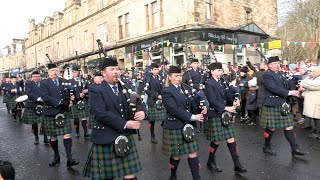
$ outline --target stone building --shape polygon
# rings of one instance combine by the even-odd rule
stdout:
[[[242,44],[249,44],[266,42],[275,35],[277,27],[277,0],[271,0],[144,0],[67,0],[63,12],[56,12],[51,16],[45,17],[43,23],[36,23],[34,19],[29,20],[30,25],[28,38],[26,45],[25,53],[28,60],[26,64],[28,70],[40,65],[48,63],[47,53],[51,60],[62,64],[66,62],[74,63],[78,60],[81,64],[94,68],[93,62],[99,58],[99,49],[96,40],[100,39],[108,54],[117,56],[121,68],[129,68],[134,65],[142,67],[154,60],[159,62],[164,57],[172,64],[186,64],[188,56],[192,53],[199,59],[205,60],[209,54],[213,57],[210,51],[211,47],[218,61],[225,63],[229,61],[241,64],[248,58],[253,61],[259,61],[260,57],[252,46],[242,46]],[[271,53],[265,45],[264,48],[258,46],[265,53]],[[208,41],[212,42],[213,46],[208,46]],[[229,43],[230,47],[222,46]]]
[[[26,64],[26,57],[24,52],[26,39],[22,38],[13,38],[11,44],[6,46],[2,48],[2,55],[0,58],[0,78],[1,78],[5,75],[13,74],[17,74],[24,73],[26,69],[25,70]]]

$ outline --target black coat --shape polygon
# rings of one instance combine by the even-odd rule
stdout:
[[[120,134],[127,133],[132,133],[132,130],[124,129],[129,116],[129,106],[126,98],[123,93],[121,93],[122,89],[121,88],[120,83],[118,83],[119,96],[116,96],[109,84],[105,80],[99,85],[94,85],[89,88],[90,104],[90,111],[94,114],[95,120],[94,126],[92,130],[91,137],[91,141],[96,144],[109,144],[113,142]]]
[[[151,76],[149,81],[149,85],[147,90],[146,91],[147,96],[148,94],[147,104],[148,106],[152,106],[155,105],[159,95],[161,95],[162,85],[161,81],[160,76],[155,77]]]
[[[227,103],[226,100],[226,91],[225,87],[221,86],[214,78],[212,78],[206,83],[205,94],[207,99],[209,103],[209,107],[208,116],[210,118],[217,118],[221,117],[222,113],[223,113]]]
[[[68,100],[70,99],[68,90],[63,87],[62,83],[66,81],[60,78],[58,79],[59,83],[59,86],[58,86],[54,83],[52,79],[48,78],[41,81],[40,85],[40,89],[42,93],[41,96],[43,100],[45,105],[43,109],[43,114],[49,116],[54,116],[61,112],[61,102],[64,100]]]
[[[266,106],[280,106],[284,103],[285,103],[287,98],[289,95],[290,86],[286,78],[283,74],[279,73],[276,73],[270,70],[269,70],[263,74],[263,84],[265,88],[265,91],[263,105]]]
[[[7,95],[8,99],[12,99],[14,98],[14,94],[15,95],[21,96],[22,94],[22,93],[19,86],[17,85],[19,84],[16,84],[8,83],[6,87]],[[17,92],[11,92],[12,89],[17,89]]]
[[[191,88],[185,87],[187,86],[182,86],[183,88],[184,93],[182,93],[172,84],[171,84],[167,87],[163,88],[162,93],[163,104],[166,109],[167,113],[167,118],[164,122],[163,128],[168,129],[181,129],[185,124],[189,123],[193,124],[194,123],[191,121],[191,117],[193,113],[194,114],[199,111],[198,107],[195,103],[196,99],[195,98],[191,96]],[[186,96],[185,91],[189,91],[188,92]]]
[[[41,98],[41,92],[42,94],[40,87],[38,87],[36,83],[32,81],[27,81],[25,85],[25,91],[28,96],[28,99],[26,103],[26,107],[29,108],[33,108],[40,104],[44,104],[41,102],[37,101],[40,96]]]

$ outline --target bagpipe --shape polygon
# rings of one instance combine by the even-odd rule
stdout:
[[[80,66],[79,77],[78,76],[79,80],[78,82],[79,92],[81,93],[83,91],[85,82],[84,83],[83,76],[84,72],[81,66],[80,60],[77,54],[77,50],[76,52],[77,64],[78,65]],[[77,107],[79,110],[83,110],[85,107],[84,97],[80,97],[80,98],[77,103]]]

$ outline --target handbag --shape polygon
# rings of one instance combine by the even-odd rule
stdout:
[[[290,111],[290,109],[291,109],[289,104],[287,103],[283,103],[281,107],[281,113],[284,117],[285,116],[289,115]]]

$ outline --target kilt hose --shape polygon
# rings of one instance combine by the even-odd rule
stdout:
[[[9,99],[8,100],[7,102],[9,110],[15,110],[16,108],[17,102],[14,100],[19,96],[15,95],[14,94],[13,98]]]
[[[183,137],[182,130],[182,129],[175,130],[163,129],[163,133],[162,148],[164,154],[169,156],[173,155],[174,156],[179,156],[196,152],[199,150],[198,142],[197,138],[192,142],[186,142]]]
[[[266,128],[277,128],[293,126],[294,124],[292,114],[286,115],[288,116],[283,116],[281,113],[281,106],[273,106],[275,107],[267,106],[263,106],[261,110],[260,119],[260,126]]]
[[[235,131],[233,124],[232,124],[228,127],[226,127],[222,126],[221,118],[209,118],[208,121],[208,125],[206,133],[206,136],[207,140],[212,141],[222,141],[226,140],[230,138],[234,138],[236,134]]]
[[[148,121],[153,122],[157,121],[161,121],[165,120],[167,113],[166,115],[166,111],[164,107],[163,108],[162,110],[158,110],[156,107],[156,105],[152,105],[154,106],[148,106],[148,112],[149,118],[148,116]]]
[[[73,104],[70,109],[70,113],[69,111],[70,115],[69,118],[72,119],[76,119],[76,118],[80,119],[80,120],[89,116],[88,109],[88,105],[87,101],[83,101],[85,102],[85,108],[81,110],[78,109],[78,105],[77,104]]]
[[[70,119],[65,118],[65,124],[64,126],[60,128],[56,126],[55,121],[55,116],[44,116],[42,117],[43,123],[43,135],[52,136],[57,136],[67,134],[71,134],[72,132],[72,128]]]
[[[129,142],[128,144],[130,148],[130,152],[127,157],[122,158],[115,155],[114,148],[114,141],[110,144],[92,144],[91,150],[89,152],[88,156],[83,172],[83,177],[89,177],[94,180],[97,179],[111,179],[127,175],[136,173],[142,169],[136,147],[135,142],[132,135],[127,135]]]
[[[35,111],[35,108],[25,108],[22,114],[21,122],[24,124],[34,124],[41,123],[42,119],[42,116],[37,115]]]

